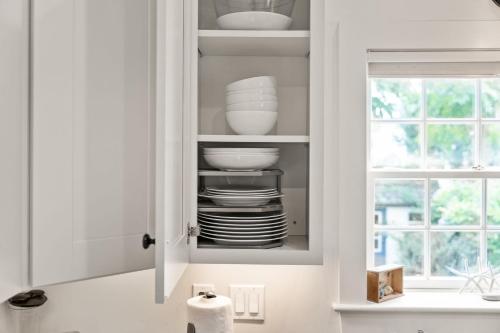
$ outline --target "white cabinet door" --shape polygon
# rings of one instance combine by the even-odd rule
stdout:
[[[29,44],[29,11],[27,0],[0,0],[0,40],[2,45],[0,49],[0,150],[2,154],[2,161],[0,167],[0,303],[27,287],[28,269],[28,137],[29,60],[28,56]]]
[[[33,32],[32,184],[32,281],[34,286],[95,277],[150,268],[154,267],[154,251],[142,249],[142,235],[152,231],[154,203],[153,173],[154,105],[152,52],[154,44],[154,24],[151,19],[153,1],[121,0],[91,0],[79,1],[57,0],[33,0]]]
[[[183,63],[184,53],[183,19],[184,13],[184,0],[158,0],[157,5],[157,75],[156,132],[156,243],[156,301],[161,304],[171,293],[187,266],[189,257],[187,239],[187,226],[184,219],[183,180],[184,175],[183,156],[183,131],[184,89],[184,67]]]

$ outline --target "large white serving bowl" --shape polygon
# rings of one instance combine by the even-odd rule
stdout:
[[[260,77],[255,77],[239,80],[231,83],[226,86],[226,91],[237,91],[245,89],[250,89],[271,88],[275,88],[277,85],[276,77],[272,76],[258,76]]]
[[[226,105],[226,111],[228,112],[251,111],[268,111],[277,112],[278,108],[278,102],[276,101],[270,101],[268,102],[247,102],[243,103],[231,104]]]
[[[277,102],[277,96],[274,94],[261,94],[245,93],[242,93],[238,94],[232,94],[226,95],[226,105],[239,104],[237,103],[259,102]]]
[[[260,170],[268,168],[277,163],[279,159],[279,155],[249,155],[242,154],[238,155],[204,155],[206,162],[211,166],[217,169],[224,170]]]
[[[226,119],[229,125],[234,132],[241,135],[265,135],[269,133],[276,124],[278,117],[278,112],[266,111],[236,111],[232,112],[226,112]]]
[[[221,29],[236,30],[285,30],[289,28],[293,19],[285,15],[271,12],[257,11],[243,11],[241,12],[236,12],[224,15],[217,18],[217,24]]]
[[[251,94],[268,95],[272,95],[277,96],[277,91],[275,87],[263,87],[261,88],[254,88],[244,89],[226,90],[226,96],[229,96],[243,94]]]

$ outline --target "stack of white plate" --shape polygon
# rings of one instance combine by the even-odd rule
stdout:
[[[264,135],[270,132],[276,123],[278,116],[277,82],[275,77],[271,76],[260,76],[237,81],[226,86],[226,119],[229,125],[235,133],[242,135]]]
[[[279,193],[275,188],[254,186],[230,186],[208,187],[204,193],[200,193],[198,197],[209,199],[217,205],[220,206],[228,206],[233,207],[237,206],[242,207],[253,207],[265,205],[274,199],[278,199],[283,197],[283,194]]]
[[[279,159],[279,148],[203,148],[203,155],[208,164],[216,169],[233,171],[236,170],[244,170],[249,171],[266,169],[277,163]]]
[[[283,240],[288,237],[287,216],[285,212],[257,213],[242,213],[229,215],[221,213],[200,213],[198,215],[198,222],[200,226],[202,237],[213,241],[218,244],[227,245],[258,246]]]

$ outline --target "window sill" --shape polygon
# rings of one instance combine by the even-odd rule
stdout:
[[[482,299],[480,294],[466,294],[435,292],[408,292],[402,297],[378,304],[369,302],[361,303],[345,303],[333,304],[333,309],[337,312],[341,313],[382,312],[417,313],[500,313],[500,302],[496,302],[486,301]]]

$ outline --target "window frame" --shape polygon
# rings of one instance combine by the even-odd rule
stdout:
[[[427,289],[454,289],[459,288],[463,285],[464,279],[459,277],[447,277],[431,276],[431,253],[430,236],[432,232],[449,230],[456,231],[473,231],[479,233],[480,259],[485,261],[487,256],[487,242],[488,232],[500,232],[500,225],[488,225],[486,219],[487,195],[487,179],[500,179],[500,167],[481,167],[482,159],[481,155],[483,132],[482,124],[500,124],[500,118],[492,119],[482,117],[481,101],[481,88],[480,79],[499,78],[494,75],[407,75],[403,74],[395,75],[370,75],[368,70],[366,93],[367,98],[366,145],[367,177],[366,182],[367,230],[366,239],[367,267],[373,267],[375,254],[374,247],[375,232],[388,230],[401,231],[422,231],[424,235],[424,241],[423,276],[413,277],[405,277],[406,288]],[[433,179],[481,179],[481,211],[480,222],[478,226],[432,226],[430,220],[430,201],[432,195],[429,190],[429,182]],[[375,179],[387,179],[424,180],[425,203],[424,208],[424,224],[420,226],[387,226],[375,225],[373,218],[375,210],[374,189]],[[421,169],[371,168],[371,125],[379,123],[393,123],[397,124],[412,123],[417,123],[422,130],[420,142],[421,146]],[[427,125],[437,123],[461,123],[474,124],[474,162],[472,168],[462,169],[435,169],[427,168]],[[373,117],[372,109],[371,80],[377,78],[417,78],[422,79],[421,113],[420,117],[412,119],[378,119]],[[428,118],[427,113],[425,80],[433,78],[457,78],[476,79],[475,88],[474,114],[472,118]]]

